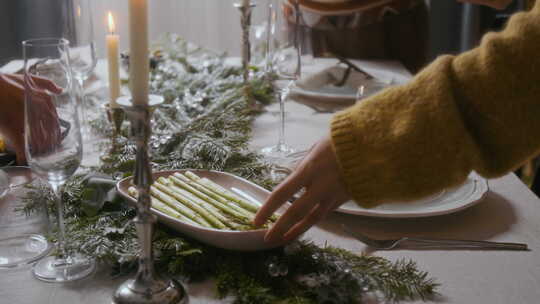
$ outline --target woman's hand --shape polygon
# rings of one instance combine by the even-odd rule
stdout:
[[[12,144],[16,154],[18,164],[24,164],[26,161],[25,155],[24,134],[24,108],[25,88],[23,75],[9,74],[0,74],[0,133]],[[60,130],[58,117],[52,103],[51,94],[58,94],[62,91],[53,83],[43,78],[33,77],[29,81],[31,82],[35,96],[33,105],[42,108],[38,112],[42,114],[46,122],[45,128],[55,133]],[[50,138],[36,146],[45,147],[50,145]],[[45,139],[39,140],[44,141]]]
[[[327,214],[351,198],[341,178],[338,163],[332,147],[331,138],[327,136],[317,143],[300,163],[291,175],[275,189],[256,215],[254,225],[262,225],[274,211],[294,197],[292,196],[302,189],[306,190],[294,202],[270,229],[265,236],[265,242],[287,242],[296,238],[319,221],[325,218]]]

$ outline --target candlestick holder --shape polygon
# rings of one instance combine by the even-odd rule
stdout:
[[[249,81],[249,66],[251,59],[251,53],[250,32],[252,13],[253,10],[256,6],[256,2],[251,2],[247,4],[243,1],[234,3],[234,6],[240,11],[241,15],[240,21],[242,32],[241,52],[242,62],[243,75],[244,87],[244,94],[248,100],[248,101],[253,107],[251,95],[251,92],[248,81]]]
[[[188,303],[188,297],[181,283],[173,279],[162,279],[155,272],[153,261],[152,238],[156,216],[150,212],[150,187],[153,181],[148,150],[148,141],[151,133],[150,118],[155,108],[164,102],[162,96],[149,95],[149,105],[133,104],[130,97],[122,97],[118,99],[118,104],[122,107],[131,123],[131,129],[130,136],[137,146],[136,159],[136,167],[134,173],[133,181],[139,193],[137,204],[137,215],[134,220],[140,245],[139,267],[135,278],[127,280],[116,291],[113,296],[113,303],[118,304],[182,304]]]
[[[113,129],[112,147],[113,151],[116,147],[116,140],[119,135],[120,137],[122,125],[125,119],[125,113],[123,109],[119,107],[111,107],[109,103],[104,106],[107,116],[107,118]]]

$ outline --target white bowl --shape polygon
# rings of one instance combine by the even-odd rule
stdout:
[[[152,208],[151,210],[158,218],[158,220],[173,229],[192,238],[213,246],[226,249],[242,251],[254,251],[274,248],[283,245],[283,243],[267,243],[263,238],[268,229],[263,229],[244,231],[220,230],[190,224],[165,214]],[[166,177],[178,172],[183,173],[190,171],[196,174],[202,178],[206,177],[225,188],[232,191],[248,200],[254,199],[263,204],[270,192],[259,186],[244,179],[228,173],[204,170],[189,170],[179,170],[155,172],[153,175],[155,180],[160,177]],[[132,177],[120,180],[117,184],[117,190],[122,196],[132,203],[136,203],[136,200],[128,194],[128,189],[132,184]],[[239,189],[243,194],[238,194]]]

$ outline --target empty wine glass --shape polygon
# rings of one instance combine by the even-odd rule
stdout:
[[[88,106],[85,93],[84,86],[85,81],[90,77],[97,63],[93,27],[93,18],[91,0],[68,0],[66,3],[67,16],[65,16],[64,37],[70,40],[70,59],[73,76],[77,81],[79,91],[80,105],[82,121],[82,130],[84,137],[90,134],[87,124],[87,113],[86,109]]]
[[[33,268],[33,274],[40,280],[51,282],[67,282],[85,277],[91,273],[95,266],[93,261],[79,256],[68,254],[64,241],[65,234],[63,206],[61,198],[61,188],[79,167],[82,157],[82,142],[76,104],[73,92],[73,80],[69,57],[69,42],[64,39],[37,39],[23,41],[25,96],[25,145],[27,161],[33,172],[42,179],[48,182],[55,196],[58,228],[57,239],[57,255],[45,258],[36,263]]]
[[[273,146],[263,148],[261,152],[276,163],[280,163],[287,160],[288,155],[294,152],[294,149],[285,143],[285,101],[288,99],[291,89],[300,76],[301,72],[300,30],[298,25],[300,17],[298,2],[295,0],[291,1],[285,0],[272,0],[268,7],[269,11],[269,51],[267,55],[271,59],[267,61],[267,68],[271,68],[277,77],[273,84],[278,94],[280,105],[280,126],[279,130],[278,143]]]

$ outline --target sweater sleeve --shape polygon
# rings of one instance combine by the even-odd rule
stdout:
[[[394,200],[413,200],[463,182],[472,170],[487,178],[506,174],[540,151],[540,3],[530,11],[513,16],[503,32],[486,34],[479,47],[458,56],[441,56],[422,71],[408,84],[388,89],[334,116],[331,127],[332,140],[344,181],[355,200],[364,207],[372,207],[382,202]]]

